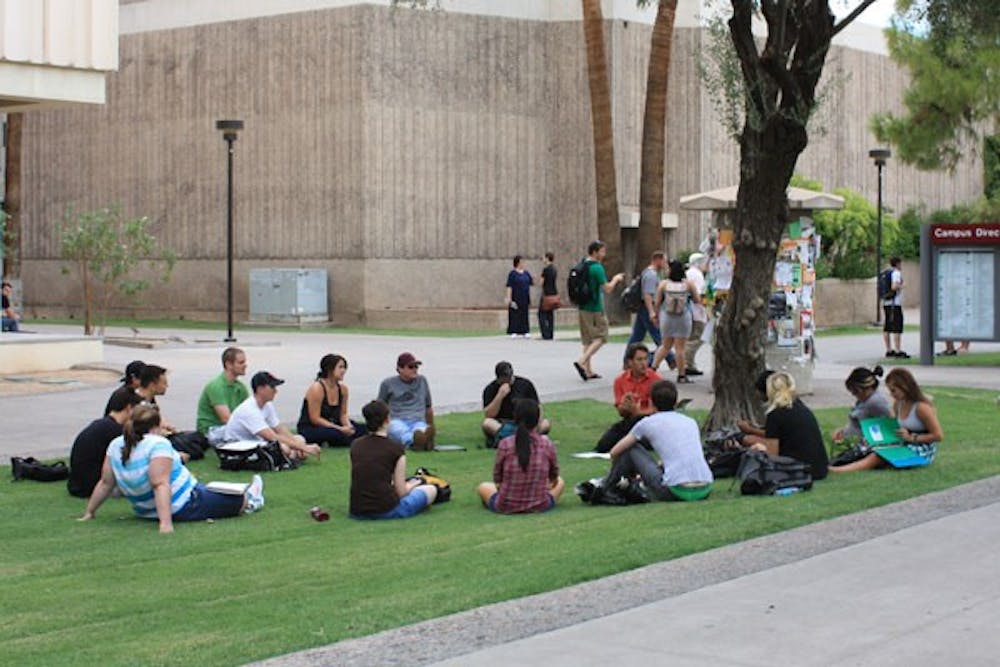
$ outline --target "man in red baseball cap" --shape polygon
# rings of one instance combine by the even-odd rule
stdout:
[[[425,377],[419,374],[420,361],[409,351],[398,355],[396,367],[397,375],[386,378],[380,385],[378,399],[384,401],[390,407],[390,421],[388,436],[401,442],[405,447],[417,450],[432,450],[434,434],[432,399],[428,383]]]

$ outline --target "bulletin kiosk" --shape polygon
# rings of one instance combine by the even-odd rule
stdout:
[[[815,265],[819,255],[821,239],[816,232],[812,217],[813,210],[843,209],[844,199],[836,195],[791,187],[787,191],[791,223],[785,229],[778,249],[771,295],[769,300],[765,348],[766,368],[788,372],[795,380],[799,393],[812,394],[812,373],[814,364],[815,302]],[[717,315],[728,294],[731,285],[735,256],[732,246],[732,215],[735,210],[738,186],[682,197],[679,205],[684,209],[713,211],[713,230],[699,248],[709,256],[709,292],[716,302],[712,312]],[[705,331],[713,329],[714,317]]]
[[[924,225],[921,234],[921,328],[920,359],[921,365],[933,365],[935,341],[967,341],[1000,342],[1000,314],[996,307],[996,297],[1000,290],[1000,223],[973,223],[969,224],[938,224]]]

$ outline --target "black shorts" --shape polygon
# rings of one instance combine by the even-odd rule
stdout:
[[[884,317],[884,332],[901,334],[903,331],[903,314],[902,307],[897,305],[883,305]]]

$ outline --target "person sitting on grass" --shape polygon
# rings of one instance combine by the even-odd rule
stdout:
[[[354,439],[366,432],[365,425],[349,420],[348,411],[348,387],[343,381],[347,368],[347,361],[343,356],[335,354],[326,354],[320,361],[320,369],[316,377],[307,390],[303,402],[297,427],[298,433],[304,437],[308,442],[325,443],[329,446],[349,446]]]
[[[391,376],[382,381],[379,388],[377,398],[389,406],[393,417],[390,425],[389,434],[409,449],[430,451],[434,449],[434,413],[428,380],[418,372],[422,362],[416,359],[412,353],[404,352],[397,357],[396,376]]]
[[[559,475],[559,468],[555,448],[550,439],[539,432],[540,408],[538,401],[522,398],[514,402],[513,413],[516,429],[515,434],[502,439],[498,445],[493,472],[493,482],[482,482],[477,489],[484,506],[493,511],[505,514],[543,512],[553,508],[564,490],[564,481]]]
[[[130,418],[133,407],[141,403],[141,398],[130,388],[123,386],[116,390],[109,400],[107,414],[100,419],[93,421],[76,436],[71,449],[69,476],[67,480],[67,488],[70,495],[81,498],[89,498],[101,477],[103,464],[109,444],[123,432],[123,424]]]
[[[196,428],[214,446],[224,441],[225,427],[231,416],[233,410],[249,397],[249,389],[239,378],[246,374],[247,362],[246,354],[242,349],[234,347],[226,347],[221,356],[223,371],[205,385],[199,397],[196,415]]]
[[[81,521],[91,520],[116,486],[132,505],[134,511],[141,518],[159,521],[159,533],[173,533],[173,522],[198,521],[231,517],[259,510],[264,505],[263,482],[259,475],[255,475],[243,495],[232,495],[213,492],[200,483],[185,466],[179,454],[161,434],[161,420],[158,408],[147,404],[135,406],[129,420],[125,422],[122,434],[110,443],[103,465],[101,478],[91,496]]]
[[[119,381],[123,384],[119,389],[124,388],[134,392],[140,387],[140,376],[145,364],[140,360],[134,360],[126,366],[123,376]],[[104,415],[106,416],[110,413],[111,405],[111,396],[105,406]],[[112,396],[119,391],[116,389],[112,394]]]
[[[662,378],[656,371],[649,367],[649,352],[644,343],[638,342],[627,345],[625,356],[626,368],[615,380],[613,386],[615,406],[621,419],[610,427],[601,437],[595,447],[595,451],[603,453],[607,452],[632,429],[639,420],[655,411],[650,395],[651,389]]]
[[[763,393],[768,403],[764,428],[746,421],[737,422],[744,435],[742,442],[745,446],[774,455],[791,457],[809,465],[811,477],[815,480],[825,479],[828,471],[828,457],[820,428],[813,412],[797,397],[793,378],[785,372],[764,371],[757,381],[757,393]]]
[[[401,443],[388,435],[390,420],[389,406],[381,400],[374,400],[364,406],[362,410],[368,433],[354,440],[350,446],[351,477],[349,514],[354,519],[387,519],[408,518],[416,515],[431,505],[437,497],[437,487],[431,484],[424,484],[419,480],[407,481],[405,449]]]
[[[303,436],[292,433],[288,426],[282,423],[273,403],[280,385],[285,382],[266,371],[260,371],[251,378],[252,394],[233,411],[226,425],[223,440],[229,442],[244,440],[259,440],[267,442],[278,442],[283,454],[288,458],[300,461],[311,455],[319,457],[322,448],[317,444],[308,444]]]
[[[485,435],[488,448],[495,448],[500,440],[512,434],[515,429],[513,404],[518,400],[525,399],[539,401],[537,392],[532,382],[526,378],[514,375],[512,364],[507,361],[499,361],[495,367],[495,379],[484,388],[482,398],[484,409],[484,417],[481,427]],[[544,435],[550,431],[550,425],[547,419],[542,418],[538,425],[538,432]]]
[[[846,389],[855,397],[856,401],[848,416],[848,424],[834,431],[832,437],[833,443],[840,443],[849,438],[862,438],[862,431],[860,423],[862,419],[885,417],[892,417],[892,410],[888,398],[882,393],[878,391],[879,382],[878,378],[883,375],[883,368],[877,365],[872,369],[861,367],[854,368],[845,382]]]
[[[676,385],[669,380],[660,380],[651,387],[651,399],[657,411],[638,422],[610,451],[612,459],[611,469],[601,485],[604,493],[615,493],[615,487],[622,478],[632,480],[637,474],[649,492],[657,499],[663,501],[690,501],[706,499],[712,490],[714,478],[704,456],[699,427],[695,420],[674,410],[678,395]],[[643,446],[635,446],[641,442],[651,445],[656,457]]]
[[[889,393],[893,399],[893,415],[898,420],[900,427],[896,433],[913,454],[927,459],[928,464],[934,461],[937,450],[937,443],[944,439],[944,434],[932,402],[921,390],[912,374],[906,368],[895,368],[887,374],[885,383]],[[863,458],[850,464],[829,468],[835,472],[847,472],[872,469],[885,465],[882,459],[873,452]]]

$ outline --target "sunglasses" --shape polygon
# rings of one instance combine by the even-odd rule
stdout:
[[[419,369],[419,364],[409,364],[404,367],[411,370]]]

